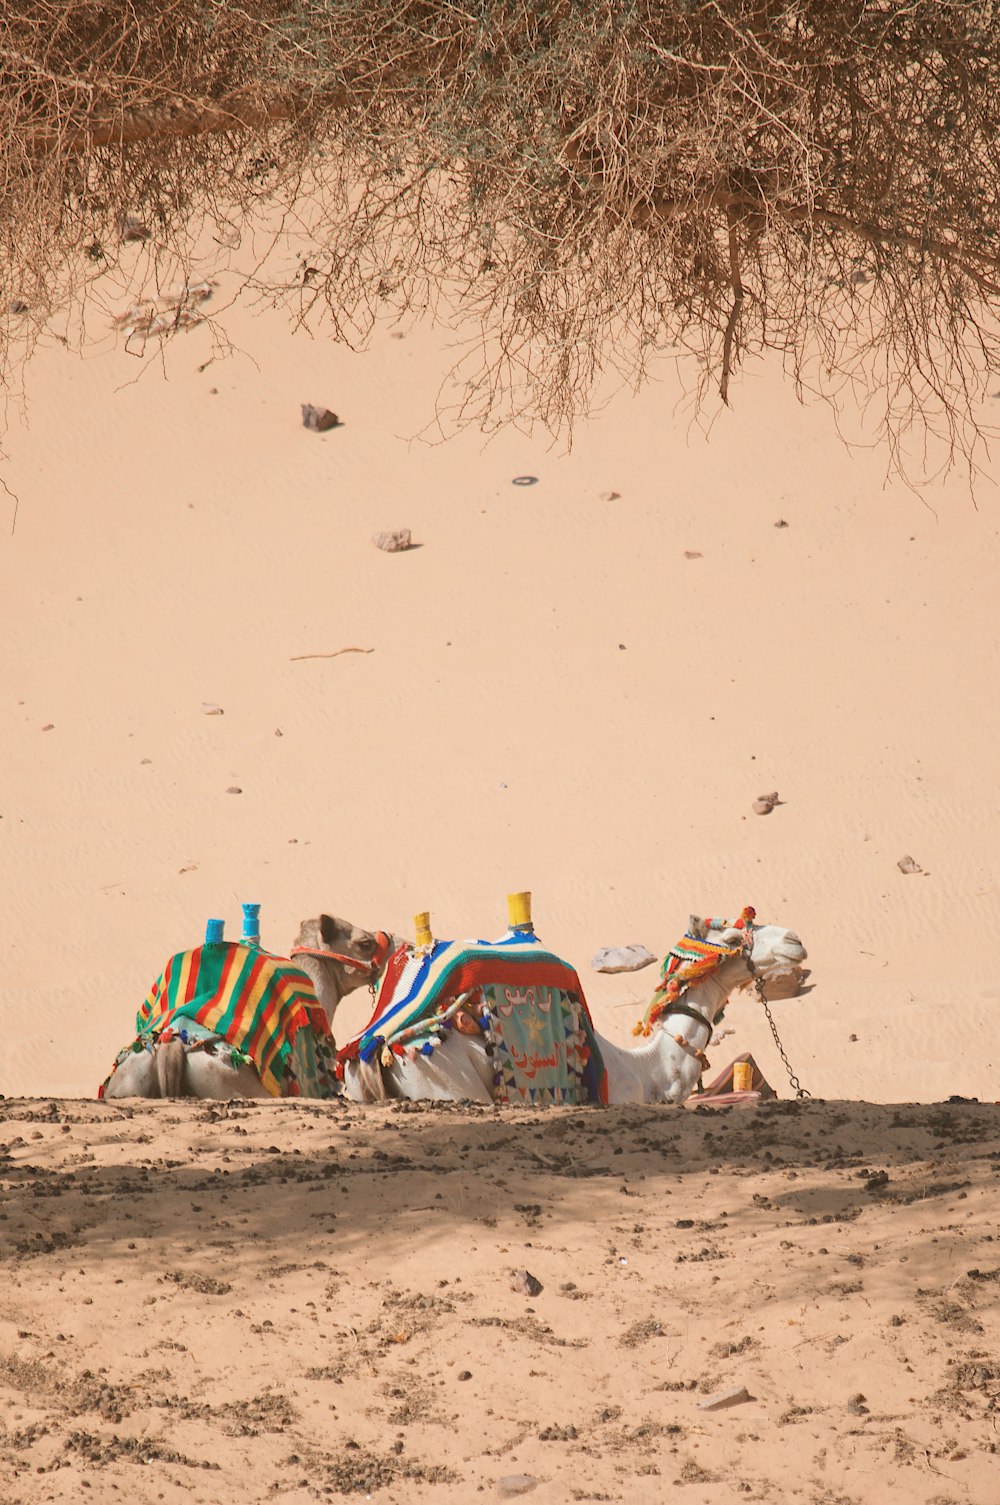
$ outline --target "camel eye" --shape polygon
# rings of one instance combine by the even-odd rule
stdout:
[[[372,938],[367,938],[357,941],[357,950],[364,952],[373,952],[376,947],[376,941]]]

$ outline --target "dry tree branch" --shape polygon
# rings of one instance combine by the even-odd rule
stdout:
[[[480,327],[480,367],[462,401],[461,422],[535,421],[569,430],[609,368],[634,388],[658,347],[692,354],[700,393],[713,383],[725,405],[739,361],[754,350],[778,351],[799,390],[851,391],[878,416],[892,463],[902,465],[910,431],[941,439],[947,453],[973,459],[985,386],[1000,374],[1000,33],[984,0],[640,0],[624,10],[615,0],[485,0],[467,8],[458,0],[258,0],[252,9],[215,0],[131,0],[126,12],[108,0],[41,0],[0,10],[0,311],[0,377],[10,377],[51,310],[81,308],[91,282],[114,266],[130,276],[121,225],[134,216],[154,227],[144,252],[149,277],[189,272],[201,226],[277,223],[294,214],[305,254],[294,286],[253,269],[247,286],[360,348],[378,319],[433,314]]]
[[[729,382],[732,369],[733,344],[745,294],[741,274],[741,258],[736,217],[730,214],[728,237],[730,277],[733,294],[733,301],[724,332],[719,390],[722,403],[729,405]]]

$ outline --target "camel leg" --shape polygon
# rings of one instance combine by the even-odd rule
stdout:
[[[393,1095],[406,1099],[422,1099],[489,1103],[493,1101],[492,1064],[481,1042],[453,1035],[429,1057],[419,1056],[413,1061],[408,1057],[397,1057],[385,1072],[391,1082]],[[362,1102],[377,1100],[368,1084],[372,1069],[350,1060],[346,1065],[344,1081],[345,1094],[349,1099]]]
[[[129,1055],[114,1072],[107,1086],[105,1094],[107,1099],[135,1097],[140,1098],[159,1098],[160,1092],[154,1055],[149,1051],[143,1050]]]
[[[201,1099],[226,1100],[235,1097],[265,1099],[271,1096],[252,1067],[241,1064],[235,1065],[207,1051],[199,1050],[188,1053],[185,1063],[185,1094]]]
[[[182,1041],[177,1038],[158,1044],[154,1053],[157,1081],[160,1097],[166,1099],[178,1098],[184,1095],[185,1051]]]

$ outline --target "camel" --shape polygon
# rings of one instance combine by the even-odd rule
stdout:
[[[233,1063],[225,1053],[217,1053],[213,1044],[190,1050],[176,1037],[124,1057],[111,1077],[104,1092],[107,1098],[165,1098],[188,1097],[216,1100],[271,1097],[255,1069],[249,1064]],[[326,913],[302,923],[291,956],[297,967],[308,975],[330,1026],[341,1000],[359,987],[370,985],[389,952],[402,944],[397,937],[388,938]]]
[[[607,1075],[608,1103],[682,1103],[694,1092],[706,1063],[705,1054],[712,1030],[734,990],[749,985],[753,977],[746,948],[752,942],[749,958],[764,983],[771,976],[786,977],[806,959],[806,950],[796,933],[780,926],[751,924],[749,930],[691,916],[689,935],[732,950],[710,974],[684,985],[672,1008],[669,1001],[654,1011],[641,1044],[623,1049],[599,1035],[595,1035]],[[474,1038],[463,1032],[452,1032],[431,1055],[395,1056],[389,1065],[350,1059],[345,1063],[344,1094],[354,1101],[370,1101],[384,1097],[489,1102],[493,1100],[494,1065],[483,1037]]]

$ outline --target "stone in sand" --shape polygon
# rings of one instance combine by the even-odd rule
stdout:
[[[699,1409],[706,1411],[717,1411],[751,1401],[751,1397],[745,1386],[726,1388],[709,1396],[699,1404]]]
[[[302,404],[301,409],[303,426],[313,431],[322,432],[340,425],[338,415],[328,409],[310,404]]]
[[[406,551],[412,547],[411,529],[382,530],[373,535],[373,542],[377,548],[387,552],[395,552]]]
[[[754,812],[759,815],[765,815],[770,814],[776,805],[780,803],[778,792],[777,791],[759,796],[753,803],[752,808]]]
[[[543,1291],[543,1284],[527,1270],[518,1270],[511,1278],[511,1289],[515,1292],[531,1297],[536,1297]]]
[[[897,862],[897,866],[902,873],[909,875],[923,874],[924,870],[910,855],[905,855]]]
[[[648,966],[658,959],[647,948],[638,944],[601,948],[596,952],[591,961],[592,969],[599,972],[610,973],[632,972]]]
[[[497,1480],[495,1488],[497,1494],[504,1498],[512,1498],[526,1494],[536,1488],[539,1481],[536,1477],[525,1474],[504,1476]]]

